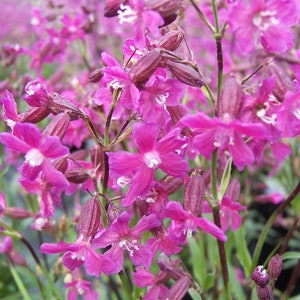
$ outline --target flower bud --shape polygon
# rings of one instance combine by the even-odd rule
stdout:
[[[103,76],[104,72],[103,74],[103,69],[97,69],[93,70],[91,73],[90,71],[89,77],[89,81],[95,83],[99,82]]]
[[[23,219],[27,218],[32,217],[32,214],[28,211],[22,208],[18,207],[7,207],[4,213],[7,216],[16,219]]]
[[[38,123],[43,120],[50,114],[50,110],[48,108],[40,107],[30,107],[27,111],[21,114],[20,113],[20,118],[21,122],[23,122],[34,123],[34,124]]]
[[[90,177],[89,174],[82,169],[72,169],[70,170],[69,170],[64,174],[68,181],[72,183],[79,184],[80,184],[86,181]]]
[[[159,66],[160,63],[162,59],[160,51],[156,49],[147,53],[143,56],[133,65],[129,71],[129,73],[134,83],[142,83],[148,80],[150,76],[154,73]]]
[[[165,34],[162,38],[158,43],[158,47],[161,48],[165,49],[169,51],[173,51],[177,49],[181,43],[183,39],[184,33],[182,30],[178,30],[176,31],[171,31]]]
[[[268,271],[270,278],[273,282],[275,282],[279,276],[282,270],[282,259],[280,255],[277,254],[271,258],[268,264]]]
[[[201,175],[195,175],[197,176],[192,176],[188,181],[185,186],[184,199],[183,205],[185,210],[191,212],[194,216],[199,216],[202,210],[202,205],[204,200],[205,194],[205,186],[204,181]]]
[[[182,186],[184,182],[183,178],[171,177],[173,176],[165,175],[160,181],[161,184],[163,188],[168,195],[173,194],[179,190]]]
[[[180,62],[176,62],[169,60],[166,61],[166,66],[172,73],[176,78],[182,82],[187,84],[188,85],[196,87],[201,87],[204,83],[202,77],[196,69],[194,69],[191,65]]]
[[[217,107],[218,116],[226,123],[231,121],[237,118],[240,112],[241,102],[241,87],[237,81],[234,77],[230,76],[224,81],[219,101],[218,102],[218,109]]]
[[[71,102],[59,94],[57,93],[52,93],[48,95],[50,99],[49,108],[53,113],[54,114],[58,114],[62,112],[67,112],[70,116],[71,120],[75,120],[83,116],[83,112]]]
[[[182,277],[173,284],[168,293],[167,298],[169,300],[179,300],[183,299],[189,288],[190,284],[190,278],[187,276],[183,276],[185,277]]]
[[[252,274],[251,278],[255,283],[258,286],[263,288],[267,286],[269,282],[269,276],[267,272],[264,268],[263,266],[257,266]]]
[[[63,138],[66,132],[70,122],[70,117],[68,113],[59,113],[59,114],[55,116],[47,126],[44,131],[43,134],[43,136],[56,136],[60,138],[61,139]]]
[[[264,287],[258,286],[256,286],[257,294],[259,300],[273,300],[273,293],[271,287],[268,285]]]
[[[100,204],[98,200],[94,198],[90,198],[83,206],[80,215],[78,225],[77,224],[78,233],[88,239],[92,238],[98,230],[100,222],[101,211]]]

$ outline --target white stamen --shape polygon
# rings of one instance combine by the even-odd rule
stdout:
[[[293,114],[294,114],[294,116],[298,119],[300,119],[300,109],[296,109]]]
[[[29,164],[29,165],[33,167],[38,166],[42,164],[45,158],[44,156],[38,149],[34,148],[27,152],[26,156],[25,154],[25,159]]]
[[[161,94],[156,96],[155,98],[157,103],[160,105],[165,105],[167,99],[169,95],[169,94],[167,91],[165,94]]]
[[[130,178],[125,176],[122,176],[117,179],[117,183],[120,187],[124,187],[125,186],[131,182],[131,179]]]
[[[158,166],[161,162],[161,160],[158,153],[155,151],[150,151],[152,152],[145,153],[144,156],[144,161],[149,168],[154,168],[158,167]]]

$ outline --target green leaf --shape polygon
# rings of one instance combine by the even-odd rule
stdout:
[[[245,276],[248,277],[250,276],[251,270],[252,261],[250,256],[245,237],[244,230],[244,226],[241,226],[238,230],[233,233],[235,238],[235,244],[237,248],[237,255],[244,270]]]
[[[300,252],[287,252],[285,253],[281,256],[282,260],[295,259],[300,259]]]
[[[220,189],[218,195],[220,202],[223,197],[226,191],[230,181],[231,176],[231,172],[232,158],[230,157],[227,162],[226,166],[223,173],[220,185]]]
[[[201,295],[193,288],[191,288],[188,290],[189,294],[193,300],[202,300],[202,299]]]
[[[199,233],[199,244],[195,241],[194,237],[192,237],[188,239],[190,251],[191,251],[191,264],[193,267],[193,272],[195,277],[201,288],[202,290],[205,283],[205,279],[207,275],[205,254],[204,249],[204,245],[201,233]]]

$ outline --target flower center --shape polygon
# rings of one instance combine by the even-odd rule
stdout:
[[[33,167],[38,166],[42,164],[45,158],[44,156],[38,149],[34,148],[27,152],[26,156],[25,154],[25,159],[29,164],[29,165]]]
[[[147,167],[152,168],[156,168],[161,162],[161,160],[158,153],[155,151],[150,151],[152,152],[145,153],[144,156],[144,161],[147,166]]]
[[[139,250],[139,248],[137,244],[137,240],[134,240],[130,241],[126,239],[122,239],[119,243],[120,248],[121,247],[124,247],[129,253],[130,256],[134,256],[133,255],[134,250]]]
[[[272,10],[264,10],[266,11],[262,11],[255,15],[253,19],[253,24],[261,30],[263,31],[268,29],[270,25],[275,25],[279,24],[279,20],[276,17],[276,11]]]
[[[118,12],[119,20],[120,24],[127,23],[132,23],[137,19],[137,15],[135,11],[131,9],[131,7],[127,5],[121,4],[120,6],[120,10],[118,10]]]

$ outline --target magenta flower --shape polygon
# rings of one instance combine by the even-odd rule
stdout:
[[[281,105],[277,115],[277,125],[282,134],[283,137],[294,137],[300,134],[300,92],[294,93],[288,91],[286,94],[284,99]]]
[[[53,166],[51,160],[61,157],[69,153],[69,149],[61,144],[60,139],[56,136],[49,136],[43,137],[37,126],[27,123],[17,123],[14,127],[14,134],[6,133],[0,133],[0,142],[10,149],[19,152],[26,153],[24,162],[21,167],[21,174],[28,179],[34,181],[41,171],[51,184],[56,186],[65,187],[69,185],[69,184],[64,175]]]
[[[93,247],[91,246],[92,240],[95,234],[99,229],[101,209],[98,200],[94,199],[89,199],[82,208],[78,225],[78,237],[74,243],[70,244],[61,241],[57,244],[53,243],[43,243],[39,250],[43,253],[52,254],[66,252],[63,256],[63,264],[72,271],[84,264],[86,270],[89,275],[100,276],[101,272],[105,273],[107,276],[115,271],[115,265],[109,257],[105,254],[101,254],[95,251]]]
[[[0,236],[0,253],[4,253],[7,254],[10,259],[14,264],[26,267],[28,266],[24,256],[14,249],[12,237],[6,236],[4,237]]]
[[[72,272],[73,277],[71,281],[65,284],[65,287],[70,289],[68,292],[67,300],[75,300],[82,297],[85,300],[91,300],[98,299],[99,297],[97,292],[92,289],[92,283],[82,278],[82,275],[79,269],[77,269]]]
[[[133,281],[136,285],[138,288],[147,287],[149,288],[143,299],[145,300],[160,299],[167,299],[168,288],[164,285],[164,283],[167,279],[166,273],[162,271],[155,275],[152,273],[143,269],[144,268],[137,268],[135,273],[133,273]]]
[[[101,56],[103,61],[106,66],[103,71],[104,73],[103,80],[111,87],[115,89],[122,88],[122,93],[119,100],[122,105],[128,109],[132,109],[137,108],[140,95],[138,88],[134,84],[128,72],[126,72],[124,68],[119,64],[117,60],[107,54],[107,53],[103,52]]]
[[[243,206],[237,201],[240,193],[240,183],[235,178],[229,185],[220,205],[220,212],[221,226],[224,231],[227,231],[230,226],[232,231],[236,231],[240,226],[242,222],[242,218],[239,213],[239,211],[245,210],[248,208],[245,206]],[[207,213],[211,213],[212,211],[207,202],[204,202],[203,208],[202,212]]]
[[[141,92],[141,94],[139,102],[138,111],[142,116],[145,121],[154,122],[162,127],[166,123],[166,119],[168,119],[169,115],[166,108],[168,106],[175,106],[179,104],[184,95],[185,89],[185,85],[179,81],[174,79],[166,79],[165,75],[154,76],[150,78],[145,87]]]
[[[260,139],[265,140],[267,138],[266,131],[263,125],[256,123],[243,123],[237,120],[233,120],[230,118],[226,121],[226,113],[222,119],[216,118],[211,118],[200,112],[195,115],[186,115],[181,119],[181,123],[193,130],[195,134],[193,141],[195,148],[199,151],[201,155],[210,160],[213,151],[217,149],[221,152],[227,150],[231,153],[234,163],[240,171],[243,169],[245,165],[250,165],[256,160],[250,147],[246,144],[245,137],[261,140]]]
[[[225,242],[227,238],[223,231],[212,222],[204,218],[195,216],[191,212],[185,211],[179,202],[170,201],[165,208],[160,217],[167,218],[171,218],[171,224],[169,230],[170,236],[174,239],[178,241],[178,243],[183,243],[186,239],[186,238],[191,236],[193,232],[197,232],[199,228],[210,234],[214,236],[221,241]]]
[[[161,139],[157,141],[159,133],[159,129],[157,125],[150,123],[138,124],[134,127],[133,132],[134,140],[140,153],[129,153],[124,151],[120,151],[115,153],[108,153],[111,176],[115,179],[121,187],[123,182],[130,182],[131,177],[131,184],[123,201],[123,205],[128,206],[132,204],[136,198],[145,196],[152,184],[154,177],[155,171],[159,168],[167,174],[176,177],[183,177],[189,168],[188,163],[176,153],[185,143],[185,140],[180,137],[180,129],[176,128],[171,131]]]
[[[120,9],[118,12],[120,24],[127,23],[132,24],[132,28],[135,30],[134,39],[136,46],[140,49],[144,48],[146,39],[145,34],[147,30],[153,34],[158,36],[159,31],[159,27],[163,25],[164,21],[160,14],[155,11],[149,9],[146,5],[144,0],[129,0],[127,5],[121,4]]]
[[[146,231],[150,229],[161,225],[161,220],[154,214],[142,217],[132,229],[129,227],[130,223],[130,217],[127,212],[124,212],[113,222],[111,226],[99,234],[93,241],[93,247],[98,248],[104,248],[110,246],[112,247],[106,252],[114,262],[116,265],[116,272],[119,272],[122,268],[124,260],[124,253],[127,249],[129,256],[135,266],[141,266],[150,267],[151,261],[153,256],[151,251],[140,243],[141,235]]]
[[[289,49],[294,45],[293,41],[294,35],[290,27],[296,24],[298,16],[296,2],[292,0],[288,1],[284,0],[268,0],[270,1],[260,0],[250,1],[238,0],[230,8],[230,12],[228,16],[228,22],[236,32],[236,42],[243,51],[252,52],[260,41],[267,51],[283,52]]]

